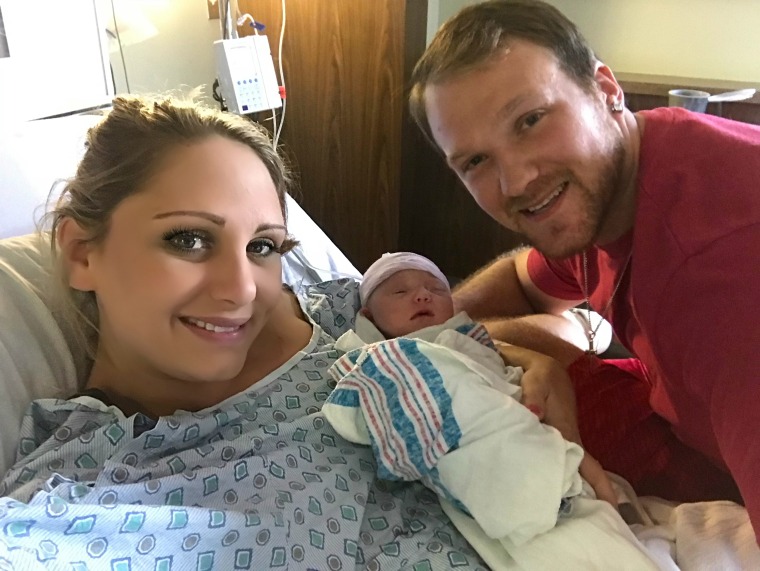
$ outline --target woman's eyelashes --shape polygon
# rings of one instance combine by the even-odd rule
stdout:
[[[248,250],[253,256],[260,257],[266,257],[273,254],[284,255],[298,245],[298,241],[289,236],[285,236],[284,239],[264,237],[253,239],[248,245]]]
[[[210,254],[216,244],[220,243],[221,238],[217,238],[210,232],[200,229],[181,227],[176,227],[165,232],[162,237],[162,241],[167,248],[174,253],[181,255],[193,257],[204,257]],[[275,254],[281,255],[291,250],[298,242],[288,237],[283,238],[262,236],[250,240],[246,245],[246,253],[252,258],[266,258]]]
[[[261,258],[269,256],[276,253],[279,253],[279,250],[273,239],[268,238],[257,238],[248,243],[247,250],[250,256]]]
[[[163,234],[163,240],[166,246],[172,250],[180,253],[189,254],[196,254],[208,249],[212,246],[212,241],[210,236],[206,232],[189,228],[180,227],[169,230]]]
[[[279,247],[277,252],[283,255],[289,252],[299,245],[299,241],[292,236],[288,235]]]

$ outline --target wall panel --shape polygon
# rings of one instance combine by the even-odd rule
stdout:
[[[408,5],[426,10],[426,3],[413,0],[287,0],[287,19],[283,56],[288,102],[282,140],[300,175],[301,196],[297,197],[306,210],[362,271],[383,252],[398,248],[402,126],[404,110],[406,14]],[[281,0],[240,0],[240,9],[264,24],[275,58],[280,26]],[[423,27],[418,33],[424,49],[425,17],[416,24]],[[415,61],[418,53],[410,56]]]

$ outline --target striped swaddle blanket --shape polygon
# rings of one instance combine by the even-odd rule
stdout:
[[[424,338],[405,337],[362,344],[356,333],[339,343],[347,353],[337,360],[328,372],[338,382],[321,410],[337,432],[350,441],[372,446],[380,478],[391,480],[418,480],[476,520],[491,538],[510,536],[522,541],[554,526],[562,499],[578,493],[581,484],[576,470],[583,454],[579,447],[565,441],[557,431],[540,423],[534,415],[519,403],[521,368],[505,367],[481,324],[458,322],[454,328],[438,328]]]
[[[378,475],[382,478],[392,480],[422,481],[439,494],[463,508],[452,494],[441,484],[435,467],[441,457],[459,444],[461,430],[452,412],[450,395],[445,389],[440,375],[429,359],[418,348],[419,341],[401,338],[375,345],[358,364],[362,351],[353,351],[337,361],[330,372],[342,384],[328,397],[331,404],[362,410],[378,465]]]

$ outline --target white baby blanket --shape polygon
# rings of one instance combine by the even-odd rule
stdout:
[[[382,478],[409,480],[419,479],[473,516],[491,538],[508,538],[518,545],[555,526],[562,499],[576,495],[582,490],[578,469],[583,453],[580,447],[565,440],[556,429],[543,424],[517,400],[521,370],[505,367],[498,353],[474,339],[489,340],[485,330],[460,314],[442,326],[422,330],[412,338],[401,338],[364,345],[357,334],[347,333],[337,344],[343,350],[358,346],[336,362],[330,373],[339,381],[322,410],[337,431],[349,440],[373,445]]]
[[[657,568],[612,506],[589,497],[577,497],[583,485],[577,470],[583,454],[580,447],[563,439],[557,430],[543,424],[519,402],[521,369],[505,367],[484,328],[460,314],[441,326],[426,328],[406,338],[387,340],[364,318],[357,319],[356,333],[348,332],[338,340],[337,347],[348,352],[329,371],[338,382],[322,410],[337,431],[347,439],[373,446],[380,477],[407,480],[420,479],[439,494],[443,508],[467,539],[493,569],[621,569],[644,570]]]

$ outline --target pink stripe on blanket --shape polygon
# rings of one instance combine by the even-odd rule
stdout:
[[[351,372],[351,377],[343,380],[344,386],[357,390],[368,427],[374,438],[378,449],[381,454],[386,465],[393,468],[392,472],[397,472],[411,480],[419,478],[420,474],[411,460],[403,438],[390,426],[380,421],[380,418],[391,418],[385,394],[381,387],[373,380],[357,369]],[[388,452],[392,450],[396,452],[395,457]]]
[[[376,361],[383,366],[392,380],[401,388],[399,392],[403,398],[402,402],[408,415],[412,420],[425,455],[425,462],[430,468],[436,464],[437,458],[433,456],[432,446],[436,448],[439,455],[445,454],[447,450],[436,437],[440,432],[443,422],[441,413],[435,400],[430,393],[427,383],[416,367],[409,360],[407,356],[398,346],[398,340],[383,345],[383,353],[377,357]],[[413,395],[416,401],[410,400]],[[398,367],[395,371],[394,364]],[[410,390],[404,390],[407,386]]]

